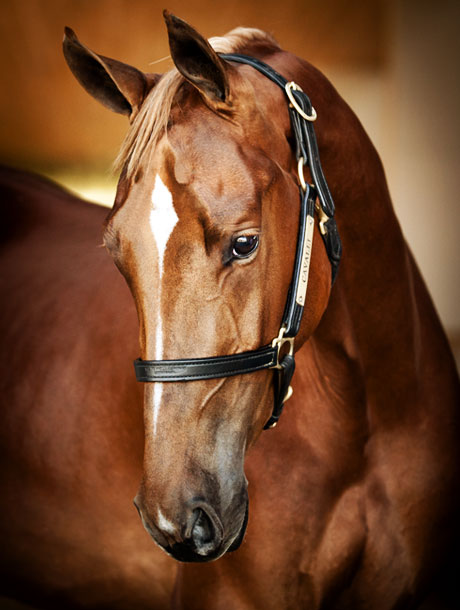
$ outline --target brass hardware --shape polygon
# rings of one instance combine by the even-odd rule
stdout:
[[[291,398],[293,394],[293,389],[291,385],[290,385],[287,390],[286,395],[283,400],[283,404]]]
[[[280,330],[279,334],[277,338],[273,339],[272,343],[272,347],[277,349],[276,364],[269,368],[283,369],[282,368],[279,360],[281,349],[285,343],[289,343],[289,349],[288,354],[293,356],[294,352],[294,337],[283,337],[286,329],[283,325]]]
[[[298,104],[293,95],[292,90],[294,90],[302,92],[302,90],[293,80],[285,85],[285,90],[288,97],[290,101],[292,107],[294,107],[297,112],[307,121],[313,122],[317,119],[317,114],[315,110],[312,105],[312,115],[307,115]]]
[[[303,172],[303,168],[305,164],[305,161],[303,157],[300,157],[298,161],[298,175],[300,184],[303,191],[305,192],[307,188],[307,185],[304,176]]]
[[[319,225],[320,231],[322,235],[326,235],[327,233],[327,229],[325,225],[330,219],[324,211],[318,202],[316,202],[315,207],[319,217]]]

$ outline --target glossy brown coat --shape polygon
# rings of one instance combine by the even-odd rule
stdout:
[[[458,515],[458,374],[429,296],[394,216],[381,163],[358,120],[318,70],[274,46],[269,39],[250,43],[242,50],[263,59],[309,93],[319,116],[316,125],[322,164],[336,203],[339,230],[345,251],[336,285],[330,290],[330,267],[317,230],[313,248],[308,304],[298,343],[294,395],[276,429],[259,435],[271,411],[271,372],[249,375],[222,382],[164,385],[160,403],[149,383],[144,398],[145,421],[144,473],[136,501],[147,529],[162,547],[189,544],[198,497],[200,508],[223,530],[217,543],[220,554],[236,541],[245,514],[245,472],[249,481],[249,527],[240,549],[208,564],[176,564],[151,543],[129,507],[142,469],[142,447],[144,446],[139,389],[135,387],[129,359],[135,355],[133,306],[95,236],[102,213],[33,179],[6,178],[7,191],[17,207],[9,206],[17,227],[3,250],[10,298],[5,311],[6,369],[11,370],[3,394],[7,399],[4,447],[7,458],[6,538],[10,594],[19,597],[27,584],[30,600],[42,600],[49,608],[65,599],[68,607],[166,608],[171,594],[174,609],[373,608],[456,607],[445,582],[453,565]],[[162,320],[163,358],[217,355],[263,346],[276,335],[290,279],[299,201],[293,156],[288,144],[289,122],[283,92],[249,67],[220,66],[201,36],[178,19],[166,17],[175,64],[190,84],[182,85],[179,105],[172,105],[167,137],[161,136],[151,155],[142,156],[133,173],[124,169],[114,210],[106,221],[105,243],[131,286],[140,321],[141,357],[153,359],[158,351],[158,320]],[[149,228],[151,195],[157,175],[170,193],[178,220],[164,253],[164,280],[158,266],[158,247]],[[231,236],[249,230],[261,235],[258,253],[243,266],[221,264]],[[95,97],[125,110],[119,96],[124,86],[111,70],[116,89]],[[127,71],[145,84],[128,87],[144,95],[158,81]],[[133,122],[143,100],[134,104],[128,94]],[[38,545],[45,549],[47,563],[34,552]],[[199,58],[199,80],[189,60]],[[88,72],[77,75],[89,90]]]

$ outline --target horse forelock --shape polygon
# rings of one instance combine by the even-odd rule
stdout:
[[[174,68],[162,76],[157,85],[151,90],[130,127],[114,164],[114,171],[119,172],[124,168],[126,178],[130,178],[136,170],[140,162],[147,150],[152,150],[166,131],[172,106],[179,89],[186,79]],[[253,28],[238,27],[221,37],[214,37],[208,40],[214,50],[219,53],[233,53],[242,52],[252,46],[280,49],[279,45],[271,35],[259,29]]]

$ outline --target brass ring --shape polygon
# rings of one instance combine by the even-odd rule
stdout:
[[[291,104],[300,115],[307,121],[313,122],[317,119],[317,114],[313,106],[311,110],[312,114],[308,115],[302,110],[295,99],[292,92],[293,89],[297,91],[303,91],[295,82],[291,81],[285,85],[285,90]]]

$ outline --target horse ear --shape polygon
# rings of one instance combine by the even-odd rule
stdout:
[[[161,76],[152,74],[145,74],[133,67],[113,59],[96,54],[80,42],[72,29],[66,27],[63,43],[64,56],[72,72],[76,78],[89,94],[111,110],[128,116],[132,119],[137,113],[148,92],[158,81]]]
[[[163,14],[167,26],[172,59],[180,73],[210,101],[215,104],[227,103],[229,94],[229,86],[224,63],[212,48],[206,39],[201,36],[197,31],[184,21],[164,10]]]

